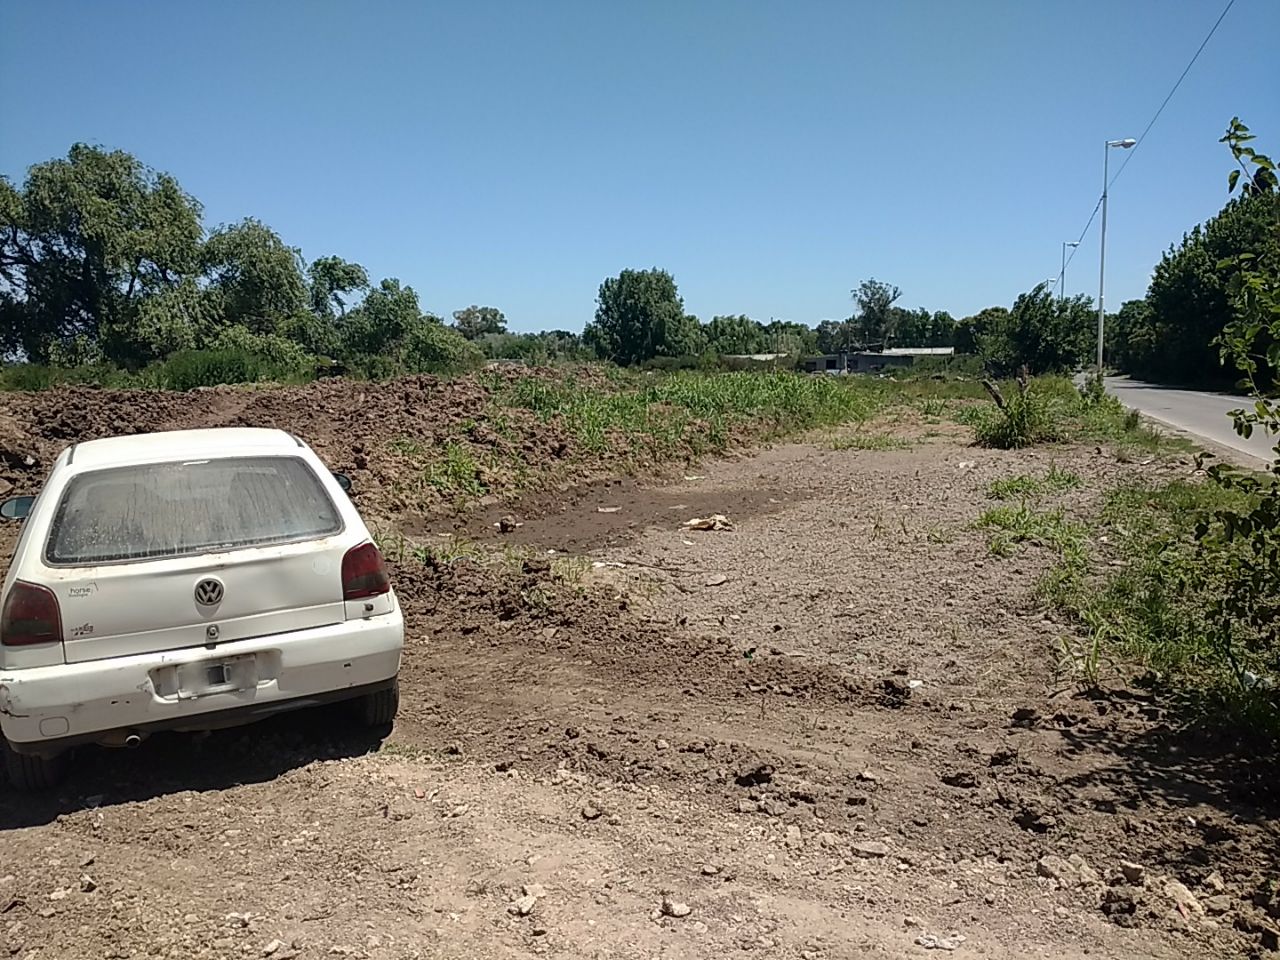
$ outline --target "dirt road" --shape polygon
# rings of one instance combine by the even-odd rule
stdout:
[[[1086,513],[1099,490],[1123,477],[1185,473],[1186,463],[1131,465],[1089,448],[1003,453],[968,448],[957,428],[940,427],[905,451],[833,451],[821,439],[704,465],[676,485],[602,484],[514,511],[521,527],[498,536],[487,515],[423,532],[440,554],[506,553],[506,563],[399,562],[396,583],[409,617],[401,720],[385,745],[348,732],[340,709],[208,736],[156,739],[129,753],[84,752],[71,784],[55,798],[27,799],[0,787],[0,947],[25,960],[144,957],[561,958],[749,957],[776,958],[1168,958],[1252,955],[1275,947],[1277,829],[1271,780],[1220,745],[1176,737],[1159,707],[1139,694],[1082,700],[1051,671],[1065,627],[1043,617],[1028,594],[1052,557],[1034,548],[998,560],[973,526],[991,479],[1063,464],[1087,482],[1058,500],[1068,512]],[[733,531],[688,533],[679,522],[710,507],[735,521]]]

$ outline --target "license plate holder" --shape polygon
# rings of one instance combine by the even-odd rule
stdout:
[[[183,665],[178,670],[178,699],[189,699],[229,692],[236,692],[257,687],[256,656],[250,654],[227,658],[197,660]]]

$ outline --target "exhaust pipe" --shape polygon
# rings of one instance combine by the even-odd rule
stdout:
[[[123,731],[112,731],[97,741],[99,745],[112,748],[122,748],[135,749],[143,742],[147,735],[136,731],[125,730]]]

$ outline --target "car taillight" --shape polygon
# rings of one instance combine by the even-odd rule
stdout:
[[[55,595],[47,587],[16,581],[4,601],[3,609],[0,613],[0,644],[7,646],[20,646],[61,642],[63,638],[59,607]]]
[[[390,581],[381,553],[373,543],[365,543],[350,550],[345,554],[342,565],[342,576],[344,599],[351,600],[384,594],[390,590]]]

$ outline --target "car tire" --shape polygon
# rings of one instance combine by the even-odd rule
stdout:
[[[359,701],[360,718],[365,726],[373,728],[390,726],[394,721],[398,711],[399,701],[398,680],[388,687],[365,695]]]
[[[19,792],[36,792],[50,789],[58,785],[64,778],[67,771],[68,754],[64,753],[53,756],[45,756],[20,754],[13,750],[5,742],[3,749],[6,771],[10,785]]]

